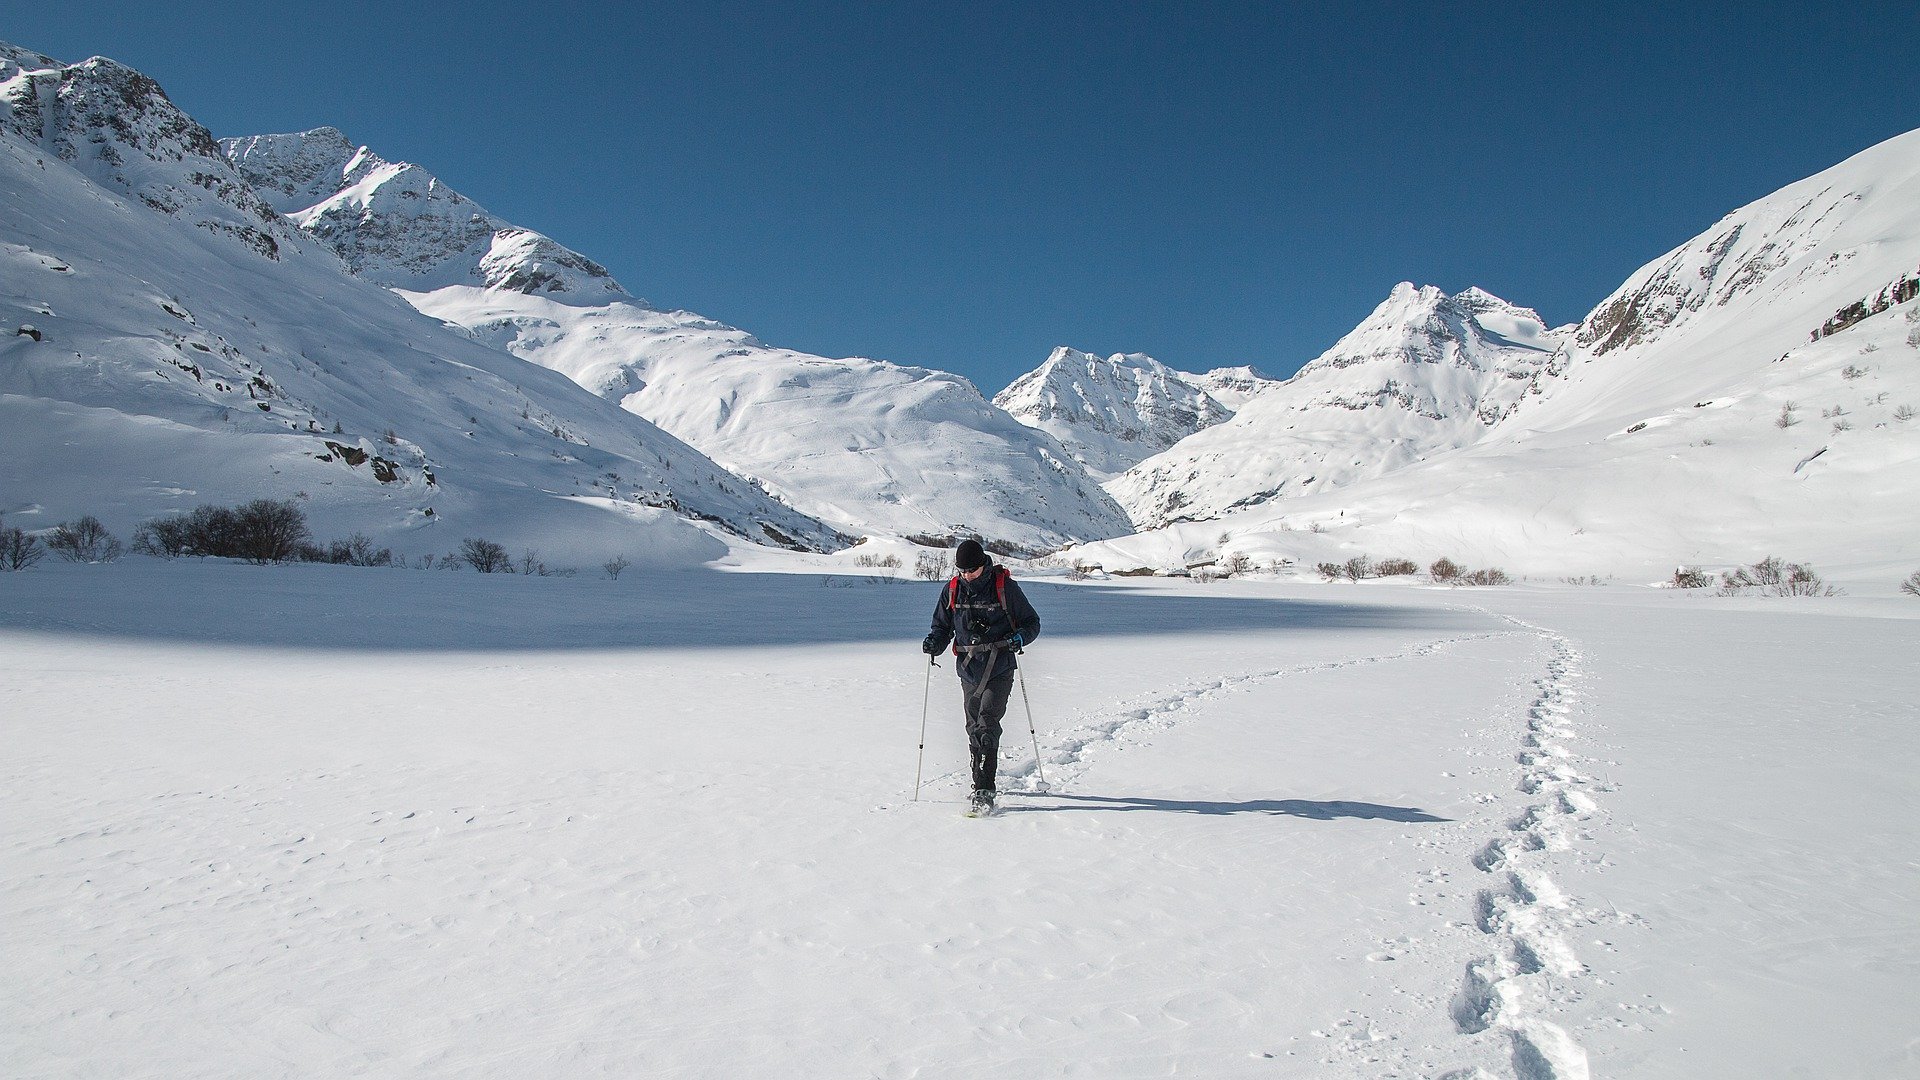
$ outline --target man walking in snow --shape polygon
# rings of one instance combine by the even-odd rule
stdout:
[[[1037,638],[1041,624],[1035,610],[1005,569],[995,565],[976,540],[964,540],[955,551],[956,576],[941,591],[933,613],[932,628],[923,643],[923,650],[931,658],[953,641],[963,696],[972,770],[971,814],[993,810],[1001,726],[1015,678],[1016,654]]]

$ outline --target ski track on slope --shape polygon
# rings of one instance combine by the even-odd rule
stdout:
[[[1570,851],[1581,838],[1580,825],[1600,809],[1591,792],[1606,789],[1576,769],[1566,743],[1579,737],[1572,720],[1581,693],[1572,685],[1584,677],[1583,656],[1568,638],[1545,628],[1500,616],[1549,642],[1551,652],[1544,675],[1535,682],[1539,693],[1528,706],[1526,731],[1515,759],[1521,770],[1517,788],[1537,800],[1477,852],[1472,861],[1476,869],[1492,880],[1476,894],[1474,925],[1487,937],[1488,953],[1469,964],[1451,1007],[1454,1025],[1463,1036],[1497,1031],[1509,1039],[1513,1071],[1520,1080],[1587,1080],[1590,1074],[1586,1052],[1565,1029],[1545,1018],[1556,1001],[1579,995],[1570,985],[1587,971],[1566,939],[1569,931],[1593,918],[1560,890],[1541,864],[1550,853]],[[1480,1069],[1447,1074],[1453,1078],[1484,1076]]]
[[[1087,771],[1089,757],[1107,749],[1124,746],[1147,733],[1170,730],[1192,719],[1198,706],[1220,696],[1249,689],[1260,684],[1358,666],[1380,664],[1425,657],[1455,645],[1504,636],[1510,631],[1459,636],[1427,642],[1399,652],[1225,676],[1156,696],[1132,699],[1095,712],[1092,720],[1066,730],[1049,732],[1047,741],[1054,749],[1041,748],[1043,770],[1029,757],[1031,741],[1016,740],[1019,721],[1027,718],[1024,701],[1010,705],[1003,725],[1002,794],[1041,794],[1039,771],[1044,771],[1047,790],[1067,789]],[[932,778],[928,784],[939,785],[964,782],[967,776],[957,769]],[[1016,697],[1025,693],[1017,684]],[[1019,785],[1008,788],[1008,779]]]

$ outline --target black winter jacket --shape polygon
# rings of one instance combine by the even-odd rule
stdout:
[[[1005,605],[1001,604],[996,578],[1006,571],[991,563],[973,583],[958,577],[942,586],[933,613],[930,641],[935,652],[945,648],[949,640],[962,647],[1003,641],[1018,633],[1028,645],[1040,635],[1040,618],[1018,585],[1009,576],[1004,583]],[[1010,675],[1017,665],[1012,648],[1001,651],[990,673],[987,669],[990,652],[962,653],[955,664],[960,678],[970,684]]]

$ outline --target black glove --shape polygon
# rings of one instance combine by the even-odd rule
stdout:
[[[936,655],[942,651],[946,643],[940,634],[932,632],[923,640],[922,647],[923,652],[929,655]]]

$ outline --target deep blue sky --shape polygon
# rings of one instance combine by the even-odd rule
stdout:
[[[1352,328],[1401,279],[1456,290],[1476,284],[1560,323],[1578,319],[1640,265],[1701,231],[1726,212],[1920,123],[1913,81],[1920,8],[1871,4],[1842,17],[1817,4],[1542,5],[1068,4],[583,4],[350,2],[246,6],[179,2],[38,4],[8,13],[0,37],[69,61],[105,54],[146,72],[219,137],[334,125],[387,158],[417,162],[505,219],[539,230],[607,265],[631,292],[741,326],[769,342],[829,355],[866,355],[960,371],[992,394],[1061,343],[1096,352],[1143,351],[1184,370],[1248,363],[1284,376]]]

